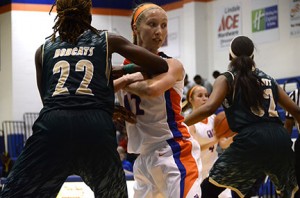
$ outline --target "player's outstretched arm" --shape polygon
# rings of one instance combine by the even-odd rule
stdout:
[[[227,81],[226,77],[222,75],[215,80],[213,87],[213,90],[210,96],[208,101],[203,105],[200,107],[196,109],[190,114],[186,116],[184,122],[189,126],[198,122],[213,114],[222,103],[226,96],[228,88]]]
[[[134,73],[135,71],[144,70],[141,72],[144,72],[151,75],[163,73],[168,71],[168,65],[166,61],[164,59],[142,47],[133,44],[125,38],[119,35],[114,34],[112,33],[108,33],[108,46],[109,54],[111,54],[115,52],[121,55],[136,64],[137,65],[133,65],[126,69],[123,69],[129,73]]]
[[[141,97],[147,98],[156,97],[162,94],[167,90],[171,88],[176,82],[183,79],[184,75],[184,70],[183,66],[179,60],[175,59],[167,59],[168,65],[169,63],[169,68],[168,72],[161,74],[145,80],[132,83],[126,86],[124,89],[129,92],[137,95]]]

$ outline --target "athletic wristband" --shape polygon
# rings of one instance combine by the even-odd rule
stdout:
[[[131,63],[124,65],[123,69],[125,72],[126,73],[130,74],[135,72],[135,68],[134,70],[135,66],[135,64],[134,63]]]

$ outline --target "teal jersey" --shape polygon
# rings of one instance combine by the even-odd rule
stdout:
[[[263,83],[263,87],[265,95],[264,94],[263,108],[260,108],[259,111],[249,108],[243,103],[242,96],[242,91],[240,91],[234,95],[228,95],[223,102],[222,107],[223,105],[225,111],[229,126],[232,131],[239,132],[243,128],[252,124],[263,122],[271,122],[282,123],[279,117],[279,114],[277,110],[278,94],[278,87],[277,83],[273,78],[266,74],[262,71],[256,68],[255,72],[257,76],[261,79]],[[230,84],[232,85],[233,79],[235,74],[229,71],[222,74],[226,77]]]
[[[51,40],[47,40],[43,47],[43,62],[42,85],[41,95],[44,107],[43,106],[42,112],[48,111],[54,109],[89,109],[94,108],[104,110],[111,114],[112,114],[114,107],[114,93],[113,82],[111,78],[111,57],[108,56],[107,33],[106,31],[102,31],[96,34],[90,30],[86,30],[78,39],[77,44],[71,44],[67,42],[62,42],[59,36],[53,43]]]

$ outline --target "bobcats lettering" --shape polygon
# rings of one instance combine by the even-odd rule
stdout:
[[[93,56],[93,53],[94,47],[76,47],[72,48],[68,48],[56,49],[53,59],[54,58],[65,56]]]

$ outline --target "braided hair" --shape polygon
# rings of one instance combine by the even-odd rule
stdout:
[[[229,51],[231,51],[229,55],[231,62],[229,67],[235,75],[235,78],[233,83],[234,91],[235,93],[242,92],[242,99],[247,107],[257,110],[263,105],[264,97],[264,91],[261,85],[264,83],[261,80],[257,75],[255,71],[255,63],[253,59],[254,57],[254,50],[255,48],[252,40],[245,36],[238,36],[232,40]]]
[[[74,44],[77,42],[77,38],[86,30],[89,29],[93,31],[93,32],[97,34],[99,33],[97,29],[91,26],[91,14],[92,0],[56,0],[53,4],[49,13],[51,13],[52,10],[56,5],[57,15],[53,21],[57,21],[53,27],[54,33],[48,37],[52,37],[52,41],[55,41],[55,36],[58,31],[61,41],[65,41]]]

